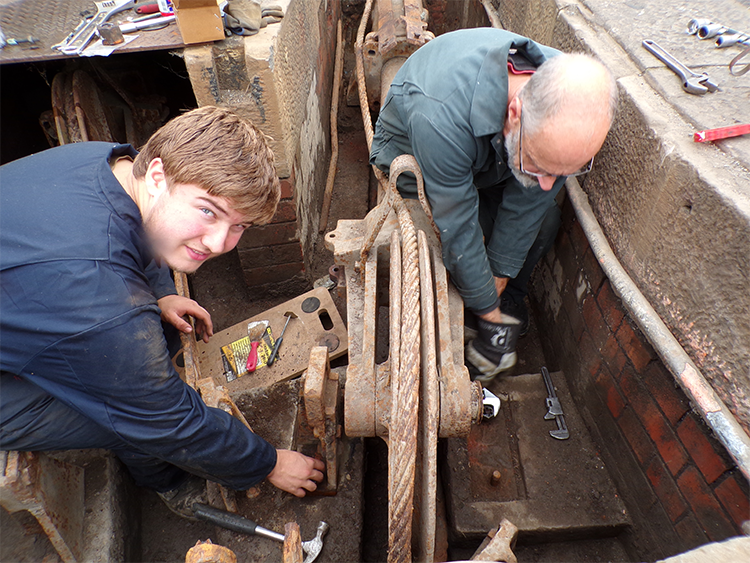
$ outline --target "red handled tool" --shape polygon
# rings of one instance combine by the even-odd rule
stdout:
[[[250,341],[250,349],[246,364],[246,368],[248,372],[252,372],[257,368],[258,362],[258,348],[261,340],[268,326],[268,321],[265,320],[261,321],[256,321],[248,324],[248,337]]]
[[[750,124],[742,124],[740,125],[736,125],[701,131],[694,133],[694,142],[703,142],[719,140],[739,136],[750,133]]]
[[[140,3],[139,2],[135,10],[137,14],[151,14],[156,13],[160,11],[158,3],[156,0],[150,0],[146,2]]]

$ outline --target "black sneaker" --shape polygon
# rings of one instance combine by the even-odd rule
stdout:
[[[520,322],[520,329],[519,336],[524,336],[528,333],[529,327],[529,313],[524,301],[518,302],[503,294],[501,298],[500,310],[503,315],[508,315],[516,319]]]
[[[193,475],[189,475],[179,487],[165,492],[158,492],[157,494],[171,511],[176,514],[191,521],[199,521],[195,516],[191,508],[194,503],[200,503],[207,504],[208,502],[206,487],[206,480]]]

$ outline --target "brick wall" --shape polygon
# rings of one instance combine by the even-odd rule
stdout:
[[[284,294],[305,291],[309,284],[305,276],[302,247],[298,236],[296,205],[294,194],[294,176],[281,180],[281,200],[272,221],[267,225],[252,227],[247,230],[241,239],[238,248],[245,281],[255,292]]]
[[[629,535],[631,548],[642,559],[652,559],[680,553],[703,544],[741,534],[741,523],[750,518],[748,483],[699,415],[693,412],[687,398],[627,313],[595,258],[567,198],[563,206],[563,223],[554,248],[542,262],[535,274],[531,298],[539,323],[546,356],[552,368],[564,370],[579,408],[631,513],[635,527]]]

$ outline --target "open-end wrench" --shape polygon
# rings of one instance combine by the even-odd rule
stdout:
[[[710,80],[706,73],[696,73],[690,69],[653,41],[649,40],[643,40],[642,45],[680,77],[683,88],[686,92],[697,95],[702,95],[708,92],[714,92],[718,90],[718,86]]]
[[[546,403],[548,410],[544,417],[545,420],[555,419],[557,424],[558,428],[549,432],[552,437],[561,440],[569,439],[569,432],[565,422],[563,411],[555,390],[551,377],[547,368],[543,366],[541,369],[541,373],[548,392]]]
[[[99,2],[94,2],[97,12],[95,15],[74,37],[70,39],[63,45],[58,48],[63,53],[70,55],[80,54],[96,34],[98,26],[106,21],[112,16],[117,13],[133,7],[135,0],[104,0]]]

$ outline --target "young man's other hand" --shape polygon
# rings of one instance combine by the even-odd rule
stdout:
[[[168,295],[158,300],[157,303],[161,310],[161,317],[163,321],[172,325],[180,331],[184,333],[191,333],[193,329],[189,322],[182,317],[189,315],[195,319],[195,328],[199,338],[207,343],[210,336],[213,336],[213,327],[210,314],[196,302],[188,298],[177,295]]]
[[[324,463],[320,460],[315,459],[294,451],[278,449],[276,466],[268,476],[268,481],[276,487],[299,497],[304,497],[307,491],[315,491],[318,483],[323,479]]]

